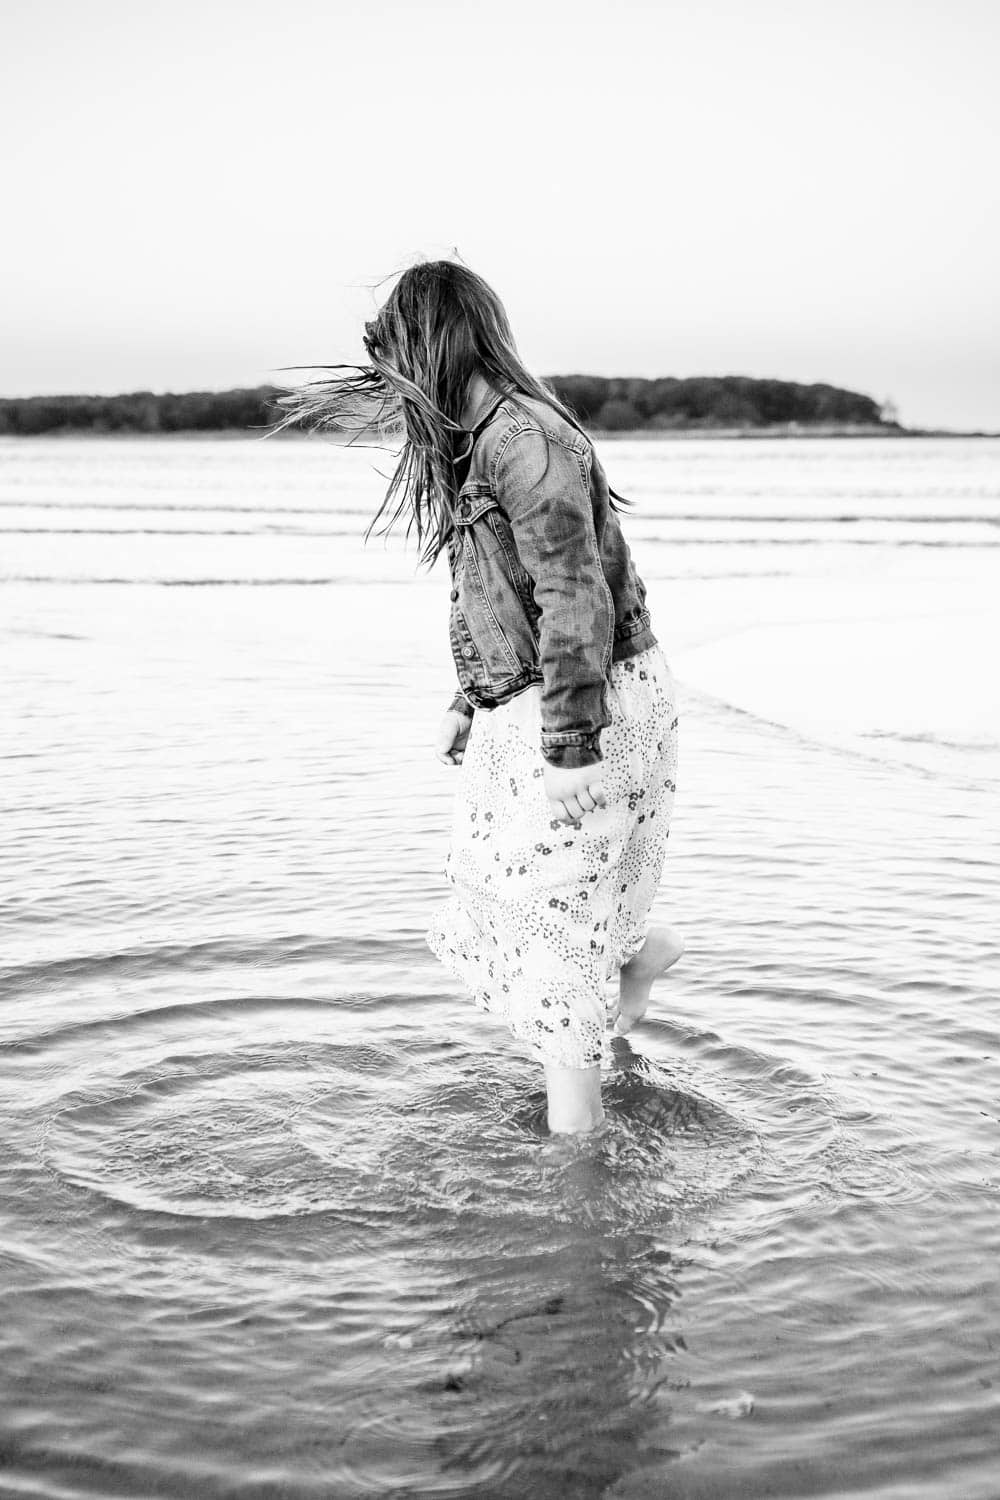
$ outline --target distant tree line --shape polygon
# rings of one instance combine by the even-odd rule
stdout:
[[[212,432],[263,427],[276,420],[279,412],[274,403],[275,387],[263,387],[215,392],[191,392],[182,394],[142,392],[111,396],[61,395],[14,399],[0,398],[0,435],[33,435],[57,432],[86,432],[98,434]]]
[[[893,413],[865,395],[827,385],[734,376],[648,379],[573,375],[550,377],[550,385],[586,426],[605,431],[655,430],[828,425],[896,426]],[[136,393],[112,396],[48,396],[0,399],[0,435],[34,435],[62,432],[170,434],[174,433],[264,430],[279,418],[278,388],[268,385],[253,388],[177,394]]]
[[[881,405],[867,396],[825,384],[800,384],[796,382],[735,376],[644,379],[570,375],[552,378],[551,385],[586,425],[609,431],[714,427],[764,427],[795,423],[803,425],[878,425],[884,421]]]

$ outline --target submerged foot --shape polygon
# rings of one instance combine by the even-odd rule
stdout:
[[[620,992],[618,1004],[608,1016],[615,1035],[622,1035],[629,1031],[643,1016],[649,1004],[651,988],[654,981],[677,961],[684,951],[684,939],[676,929],[664,925],[650,928],[644,946],[620,971]]]

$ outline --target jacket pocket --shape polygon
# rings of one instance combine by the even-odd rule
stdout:
[[[538,662],[537,631],[533,625],[537,615],[531,595],[531,581],[519,561],[508,523],[493,492],[484,484],[476,483],[462,488],[456,516],[462,575],[461,600],[466,627],[477,648],[486,676],[495,683],[505,675],[520,674]]]
[[[458,511],[459,527],[487,571],[492,574],[503,573],[506,582],[513,590],[531,626],[532,634],[537,634],[537,623],[540,613],[534,599],[532,580],[519,555],[510,523],[494,492],[485,483],[476,482],[465,487],[460,493]],[[507,590],[501,587],[501,595]]]
[[[468,539],[475,538],[488,549],[496,540],[497,534],[495,525],[489,517],[499,509],[499,502],[488,484],[482,481],[471,481],[462,488],[457,499],[455,521],[461,538]]]

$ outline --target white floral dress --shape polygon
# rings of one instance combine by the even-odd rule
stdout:
[[[677,750],[677,716],[673,676],[658,644],[611,665],[608,703],[612,718],[600,737],[604,764],[597,769],[609,804],[583,816],[579,829],[554,821],[542,784],[540,687],[531,687],[491,711],[476,710],[459,776],[452,837],[444,871],[453,889],[425,933],[430,949],[471,992],[478,1007],[501,1018],[539,1061],[581,1068],[600,1063],[606,1054],[606,982],[643,944],[664,861],[675,789]]]

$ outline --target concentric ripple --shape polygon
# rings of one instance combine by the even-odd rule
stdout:
[[[619,1044],[619,1063],[605,1081],[606,1126],[586,1145],[549,1139],[544,1123],[544,1097],[534,1072],[517,1056],[486,1059],[464,1045],[350,1039],[357,1018],[340,1019],[338,1040],[316,1037],[338,1014],[332,1006],[317,1014],[229,1001],[221,1004],[143,1013],[100,1024],[104,1063],[110,1055],[128,1064],[131,1041],[143,1062],[54,1099],[44,1132],[43,1160],[66,1182],[141,1213],[253,1220],[373,1209],[407,1220],[429,1212],[477,1215],[576,1216],[576,1194],[545,1190],[583,1174],[588,1214],[613,1213],[627,1196],[632,1221],[669,1209],[714,1202],[753,1169],[761,1150],[755,1131],[709,1097],[672,1082],[667,1071]],[[187,1028],[212,1047],[176,1050],[177,1034]],[[272,1030],[272,1040],[245,1040],[263,1027]]]
[[[340,1208],[360,1190],[370,1146],[355,1127],[390,1088],[387,1080],[399,1063],[390,1052],[350,1045],[322,1047],[307,1055],[297,1048],[249,1049],[223,1057],[217,1054],[164,1059],[154,1071],[122,1075],[119,1094],[61,1108],[48,1131],[48,1161],[69,1180],[140,1210],[203,1216],[266,1218]],[[319,1118],[333,1105],[337,1118],[337,1150],[326,1151],[300,1122],[314,1110]],[[370,1069],[377,1055],[383,1068],[382,1080]]]

